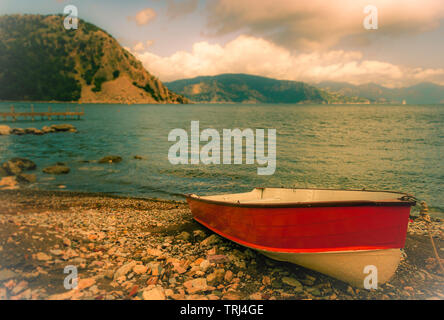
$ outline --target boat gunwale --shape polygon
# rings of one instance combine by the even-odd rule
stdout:
[[[416,205],[416,198],[409,194],[396,191],[382,190],[344,189],[333,189],[311,188],[295,188],[273,187],[257,187],[253,189],[276,189],[299,190],[312,190],[335,191],[344,191],[377,192],[398,194],[398,195],[407,197],[407,200],[396,199],[384,200],[355,200],[323,201],[299,202],[266,203],[244,203],[205,199],[195,194],[185,194],[184,196],[187,200],[189,199],[215,205],[248,208],[305,208],[328,207],[351,207],[374,206],[399,206],[403,207],[408,206],[408,207]]]

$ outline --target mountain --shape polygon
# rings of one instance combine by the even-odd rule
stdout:
[[[320,82],[314,86],[330,92],[337,92],[343,95],[350,95],[365,98],[376,103],[400,103],[404,100],[409,104],[435,104],[444,103],[444,87],[433,83],[420,83],[413,86],[401,88],[388,88],[377,84],[371,83],[359,85],[355,85],[343,82]]]
[[[130,53],[119,45],[115,39],[103,30],[83,20],[79,20],[78,29],[66,30],[63,25],[64,17],[60,15],[0,15],[0,100],[66,101],[73,101],[97,103],[186,103],[187,99],[167,89],[159,80],[144,69],[141,63]]]
[[[223,74],[214,76],[202,76],[190,79],[183,79],[165,83],[170,90],[180,93],[194,102],[203,103],[353,103],[364,103],[366,99],[357,99],[343,96],[339,94],[331,94],[303,82],[279,80],[263,77],[244,74]]]

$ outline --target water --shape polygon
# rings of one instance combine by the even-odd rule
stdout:
[[[257,186],[268,186],[372,189],[404,191],[425,200],[436,214],[444,213],[444,200],[442,196],[444,177],[443,157],[444,153],[444,106],[319,105],[229,105],[84,105],[85,115],[82,120],[58,121],[24,121],[1,123],[14,127],[37,127],[57,123],[71,123],[79,129],[78,134],[66,133],[44,135],[0,136],[0,161],[15,157],[26,157],[36,162],[38,181],[32,188],[57,190],[59,185],[65,185],[67,190],[99,192],[150,198],[180,199],[176,194],[189,193],[204,194],[247,191]],[[277,132],[277,161],[275,174],[271,176],[257,176],[257,165],[172,165],[168,160],[168,151],[173,142],[167,142],[168,133],[175,128],[182,128],[190,132],[191,120],[200,120],[200,129],[215,128],[222,134],[222,129],[247,128],[274,128]],[[68,175],[54,176],[43,174],[41,169],[56,162],[64,162],[72,169]],[[124,160],[118,164],[99,164],[94,161],[111,154],[121,155]],[[14,103],[16,111],[29,110],[29,103]],[[49,104],[35,103],[35,111],[47,111]],[[65,110],[68,105],[51,103],[52,110]],[[0,111],[9,111],[9,103],[0,103]],[[141,155],[145,160],[133,160],[134,155]]]

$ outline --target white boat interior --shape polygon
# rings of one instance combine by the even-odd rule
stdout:
[[[210,196],[199,196],[199,199],[241,204],[254,204],[277,203],[305,203],[328,202],[359,201],[388,201],[390,200],[397,201],[406,194],[400,193],[377,191],[364,191],[342,190],[307,189],[266,188],[256,188],[249,192],[233,194],[214,195]]]

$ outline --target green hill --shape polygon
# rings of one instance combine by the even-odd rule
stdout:
[[[115,39],[104,31],[90,23],[80,20],[78,30],[66,30],[63,26],[64,17],[60,15],[0,15],[0,100],[68,101],[74,101],[100,103],[186,103],[187,99],[168,90],[159,80],[144,69],[141,63],[130,53],[119,45]]]
[[[388,88],[374,83],[370,83],[359,85],[354,85],[349,83],[328,81],[324,82],[320,82],[314,86],[324,90],[333,91],[343,95],[351,95],[368,99],[376,103],[401,103],[404,99],[407,104],[440,104],[444,103],[444,87],[436,84],[423,82],[409,87],[397,88]]]
[[[359,99],[347,97],[337,94],[332,94],[303,82],[279,80],[263,77],[244,74],[222,74],[215,76],[205,76],[188,79],[178,80],[166,83],[164,84],[171,90],[181,94],[188,98],[193,102],[206,103],[365,103],[367,99]]]

